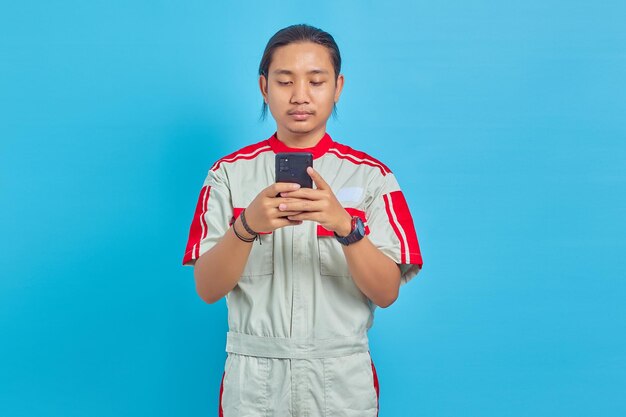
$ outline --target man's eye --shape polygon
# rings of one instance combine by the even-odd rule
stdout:
[[[290,84],[290,81],[277,81],[279,85],[286,85]]]
[[[311,84],[314,86],[320,86],[325,82],[323,81],[311,81]]]

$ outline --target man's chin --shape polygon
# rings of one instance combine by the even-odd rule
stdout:
[[[315,129],[310,126],[300,125],[289,125],[287,126],[286,126],[288,131],[294,134],[304,135],[313,132]]]

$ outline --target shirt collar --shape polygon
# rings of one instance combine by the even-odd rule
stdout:
[[[308,152],[312,153],[314,159],[318,158],[325,154],[330,148],[333,143],[332,139],[328,133],[325,133],[315,146],[307,148],[292,148],[281,142],[277,137],[276,131],[269,139],[269,143],[274,153],[285,152]]]

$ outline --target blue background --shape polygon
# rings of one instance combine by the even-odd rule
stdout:
[[[395,172],[411,207],[425,263],[421,274],[401,290],[400,298],[389,309],[378,309],[370,336],[372,354],[379,373],[381,416],[626,416],[626,282],[625,278],[626,148],[626,36],[623,1],[478,1],[412,2],[336,1],[299,2],[115,1],[3,2],[0,23],[0,416],[215,416],[225,357],[226,307],[224,300],[209,306],[196,295],[192,271],[180,264],[197,198],[208,168],[217,158],[274,133],[274,121],[258,122],[262,102],[255,74],[265,43],[276,30],[294,23],[310,23],[334,34],[343,55],[346,83],[336,119],[327,126],[333,138],[376,156]]]

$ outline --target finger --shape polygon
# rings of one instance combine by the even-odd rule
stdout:
[[[279,194],[283,192],[287,192],[296,190],[300,188],[300,185],[296,183],[289,183],[279,182],[273,184],[269,186],[264,190],[264,194],[269,197],[274,197]]]
[[[306,188],[301,188],[295,191],[283,192],[282,191],[281,196],[287,198],[299,199],[316,200],[323,198],[323,194],[320,193],[321,190]]]
[[[302,212],[300,211],[289,209],[282,209],[278,206],[275,206],[273,210],[271,212],[270,216],[274,218],[281,218],[286,217],[290,215],[294,215],[299,214]],[[280,201],[280,198],[275,199]]]
[[[271,206],[277,208],[281,204],[286,204],[306,200],[301,198],[282,197],[278,197],[271,201]],[[283,194],[285,193],[280,193]]]
[[[285,211],[279,210],[275,213],[274,218],[283,218],[289,216],[297,215],[302,213],[302,211]]]
[[[331,188],[330,187],[321,176],[320,174],[311,167],[307,167],[307,172],[312,179],[315,184],[317,189],[324,190],[328,190]]]
[[[288,226],[296,226],[302,224],[302,220],[290,220],[285,217],[286,218],[281,218],[276,220],[275,222],[276,228],[280,228]]]
[[[302,212],[321,211],[322,207],[320,203],[316,201],[306,200],[302,200],[298,201],[294,201],[289,203],[283,203],[278,206],[278,209],[282,211],[293,211]]]
[[[302,213],[297,215],[289,216],[287,218],[288,220],[295,221],[302,221],[307,220],[319,222],[320,217],[319,216],[319,212],[304,212]]]

